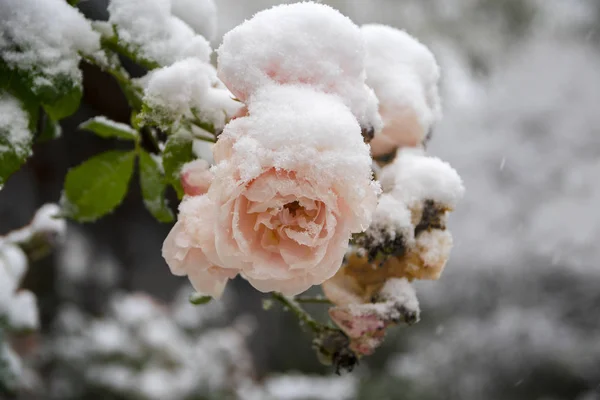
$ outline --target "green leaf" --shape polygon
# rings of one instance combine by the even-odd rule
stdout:
[[[189,300],[191,304],[196,305],[201,305],[209,303],[212,299],[212,297],[210,296],[202,295],[201,293],[195,292],[190,295]]]
[[[129,125],[114,121],[102,116],[99,116],[92,118],[79,125],[79,129],[88,130],[104,138],[114,138],[114,137],[127,140],[132,140],[137,141],[139,138],[139,133]]]
[[[192,150],[193,142],[192,136],[186,132],[182,131],[169,137],[166,143],[163,153],[163,163],[166,179],[175,189],[180,199],[183,197],[184,192],[180,180],[180,175],[181,167],[186,163],[191,161],[195,158]]]
[[[32,153],[31,148],[33,135],[30,130],[30,117],[19,100],[12,95],[0,92],[0,114],[2,117],[0,120],[0,187],[4,184],[8,177],[18,170],[26,160]]]
[[[66,82],[67,85],[73,84],[74,86],[62,88],[58,86],[52,90],[50,100],[42,100],[42,104],[45,111],[53,120],[57,121],[73,114],[79,107],[83,93],[81,86],[77,85],[73,82]]]
[[[62,128],[58,122],[46,117],[44,121],[43,131],[37,138],[37,143],[41,143],[57,139],[62,135]]]
[[[136,152],[115,151],[106,152],[89,159],[82,164],[69,170],[66,176],[63,195],[61,202],[65,216],[81,222],[93,221],[114,210],[122,201],[125,197],[132,174]]]
[[[172,211],[168,207],[164,194],[167,183],[158,161],[145,151],[141,150],[139,161],[140,175],[140,181],[143,199],[146,207],[155,218],[161,222],[171,222],[174,218]]]

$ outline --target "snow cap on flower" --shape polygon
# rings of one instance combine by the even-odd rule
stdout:
[[[226,34],[218,51],[218,75],[237,98],[245,102],[260,88],[268,84],[305,84],[323,92],[339,94],[340,98],[351,110],[363,128],[378,131],[381,127],[381,120],[377,112],[377,99],[365,83],[365,47],[359,28],[348,18],[329,6],[311,2],[277,5],[258,13]]]
[[[367,83],[374,91],[379,101],[379,111],[383,120],[383,129],[371,142],[373,156],[386,155],[399,147],[420,145],[425,139],[432,126],[441,116],[441,104],[438,92],[438,83],[440,76],[440,70],[434,56],[429,49],[406,32],[385,25],[371,24],[360,27],[366,44],[367,57],[366,61]]]
[[[381,176],[381,180],[384,184],[385,190],[398,200],[403,202],[407,207],[412,208],[426,200],[431,200],[452,210],[464,194],[465,189],[462,180],[455,169],[445,162],[435,157],[429,157],[418,151],[410,149],[406,149],[399,152],[394,162],[384,167]]]

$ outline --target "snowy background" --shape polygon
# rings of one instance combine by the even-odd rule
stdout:
[[[69,225],[67,241],[55,257],[32,265],[23,285],[38,294],[42,324],[42,336],[21,346],[29,364],[42,372],[31,376],[32,393],[46,386],[49,398],[171,398],[208,398],[195,392],[218,394],[221,389],[242,388],[245,398],[306,399],[559,399],[600,400],[600,210],[600,112],[600,3],[596,0],[343,0],[327,2],[358,23],[379,22],[406,29],[432,48],[442,66],[445,117],[436,129],[428,151],[451,163],[463,177],[468,192],[449,223],[456,245],[441,281],[417,284],[423,319],[417,326],[396,328],[379,351],[350,376],[339,378],[304,378],[297,374],[331,374],[317,363],[308,338],[286,314],[262,311],[260,296],[239,280],[227,289],[231,295],[221,308],[182,310],[181,299],[189,290],[183,279],[171,276],[159,252],[170,226],[160,226],[142,207],[137,187],[114,214],[92,225]],[[58,199],[66,170],[99,151],[120,145],[81,134],[75,126],[97,113],[128,122],[127,105],[116,84],[95,68],[84,66],[85,107],[63,124],[64,139],[34,147],[35,157],[7,183],[0,196],[0,233],[24,225],[40,205]],[[157,326],[155,335],[129,331],[130,318],[110,307],[123,292],[143,291],[179,310],[171,320],[156,310],[145,314]],[[223,33],[261,9],[281,2],[219,0],[217,46]],[[79,7],[92,19],[106,19],[106,1],[87,0]],[[224,342],[209,353],[202,341],[215,324]],[[147,353],[154,354],[149,370],[128,376]],[[134,296],[129,303],[134,316],[153,308]],[[160,340],[184,334],[180,347],[171,349]],[[127,369],[106,361],[106,354],[129,360]],[[78,369],[83,352],[72,352],[76,343],[91,354]],[[246,349],[240,340],[246,337],[251,355],[236,360]],[[118,348],[133,339],[145,348]],[[176,374],[167,366],[174,362],[186,367]],[[248,313],[256,316],[254,321],[239,317]],[[210,329],[201,336],[194,333],[196,329]],[[189,392],[173,394],[172,387]],[[156,347],[168,354],[157,357]],[[197,356],[187,359],[193,348]]]

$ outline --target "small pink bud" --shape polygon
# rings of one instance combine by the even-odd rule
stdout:
[[[208,190],[213,179],[213,175],[210,171],[208,162],[202,159],[198,159],[184,165],[181,170],[181,181],[184,191],[187,196],[197,196],[205,194]]]

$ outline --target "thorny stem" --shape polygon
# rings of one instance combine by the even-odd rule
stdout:
[[[330,328],[320,323],[314,319],[299,305],[297,301],[291,298],[287,297],[282,294],[277,292],[273,292],[272,297],[293,312],[300,321],[311,329],[314,333],[319,334],[327,330],[330,330]]]

